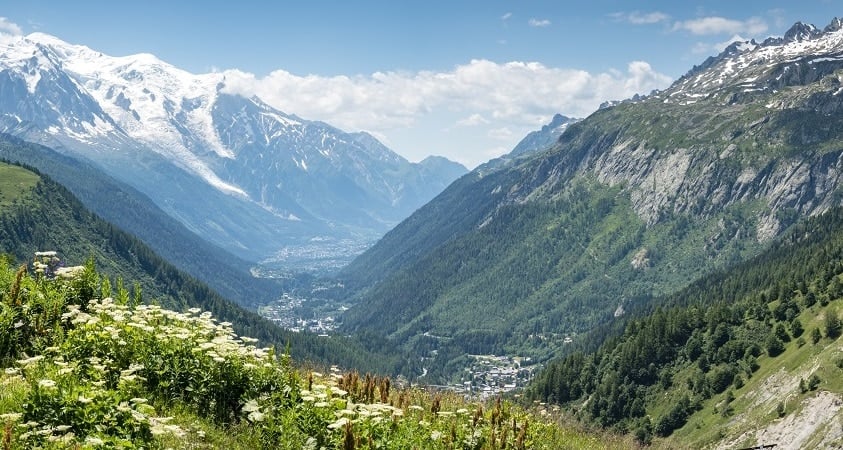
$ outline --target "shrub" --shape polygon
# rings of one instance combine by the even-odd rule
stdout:
[[[766,341],[765,345],[769,356],[775,357],[782,353],[785,349],[783,342],[774,334],[770,334]]]

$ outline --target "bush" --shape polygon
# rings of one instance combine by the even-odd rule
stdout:
[[[790,328],[792,336],[797,338],[801,336],[803,334],[804,330],[804,329],[801,323],[798,318],[794,318],[792,322],[790,324]]]
[[[768,338],[765,345],[769,356],[775,357],[781,354],[785,349],[784,344],[775,334],[771,334]]]
[[[664,416],[663,416],[657,421],[653,431],[658,435],[664,437],[668,436],[675,430],[683,426],[687,420],[688,416],[692,412],[690,406],[690,400],[685,394]]]
[[[841,321],[836,310],[828,309],[825,314],[824,326],[826,338],[835,339],[840,336],[843,325],[841,325]]]
[[[812,344],[816,345],[821,339],[822,337],[820,330],[817,328],[813,328],[811,334],[811,340]]]

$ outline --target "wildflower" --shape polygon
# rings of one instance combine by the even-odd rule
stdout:
[[[440,439],[443,434],[439,431],[433,431],[431,434],[431,439],[435,441],[441,440]]]
[[[52,388],[56,386],[56,382],[50,379],[41,379],[43,380],[39,380],[39,386],[45,388]]]
[[[67,367],[63,368],[61,368],[58,372],[59,375],[65,375],[73,372],[73,368]]]
[[[16,361],[19,365],[26,366],[40,361],[45,358],[44,357],[43,355],[37,355],[30,358],[22,360],[18,360]]]
[[[77,399],[78,402],[84,404],[88,404],[92,402],[92,399],[84,397],[83,395],[79,395]]]
[[[247,415],[248,419],[252,422],[259,422],[263,420],[264,416],[264,414],[259,411],[253,411]]]
[[[252,399],[248,401],[244,405],[242,409],[247,412],[258,411],[260,408],[257,402],[257,400],[253,399]]]
[[[68,425],[60,425],[55,427],[55,430],[62,433],[70,429],[72,427]]]
[[[357,413],[353,410],[349,409],[345,408],[347,409],[343,409],[335,411],[334,413],[337,417],[341,417],[346,415],[349,416],[353,416]]]
[[[85,438],[85,443],[93,446],[101,446],[105,444],[105,442],[101,439],[93,436],[89,436]]]
[[[349,419],[345,417],[341,417],[336,421],[328,425],[327,427],[332,430],[338,429],[344,427],[349,421]]]
[[[346,395],[347,393],[347,391],[338,388],[334,388],[333,390],[332,388],[332,393],[336,395],[341,397]]]
[[[0,421],[9,422],[15,422],[19,420],[22,416],[22,414],[18,413],[7,413],[5,414],[0,414]]]
[[[17,368],[6,368],[5,370],[5,374],[8,375],[12,376],[16,375],[20,373],[20,370]]]

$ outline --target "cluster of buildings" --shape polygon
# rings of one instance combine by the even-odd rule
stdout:
[[[532,379],[538,366],[532,363],[529,357],[525,358],[508,356],[484,355],[469,355],[472,360],[471,367],[466,367],[460,383],[448,385],[443,387],[455,392],[464,394],[469,397],[482,399],[490,398],[522,388]]]

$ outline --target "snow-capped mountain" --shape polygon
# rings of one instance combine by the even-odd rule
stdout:
[[[348,239],[356,242],[373,240],[442,190],[466,169],[454,162],[433,172],[429,164],[408,162],[366,133],[347,133],[321,122],[306,120],[277,110],[257,99],[227,94],[224,73],[191,74],[147,54],[114,57],[37,32],[0,47],[0,130],[50,146],[65,153],[86,158],[150,196],[163,209],[209,240],[252,260],[268,256],[284,246]]]
[[[709,58],[700,65],[695,67],[659,96],[666,96],[665,102],[679,102],[686,103],[717,94],[725,89],[733,91],[737,86],[742,91],[735,94],[763,91],[771,92],[790,86],[812,83],[838,70],[843,62],[843,20],[836,18],[822,30],[814,26],[798,22],[789,29],[783,37],[771,37],[759,44],[755,41],[738,41],[733,43],[717,56]]]

